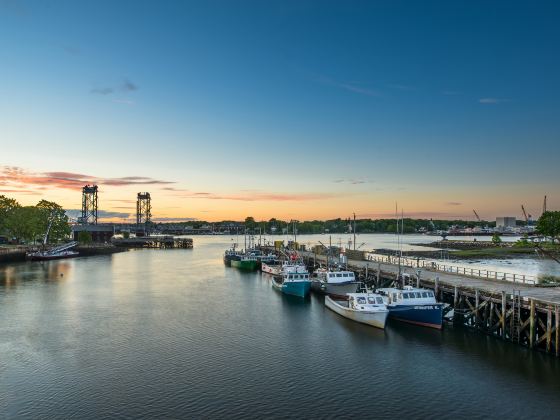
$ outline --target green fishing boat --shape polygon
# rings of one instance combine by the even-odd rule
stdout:
[[[245,271],[254,271],[258,270],[259,266],[259,262],[256,257],[252,256],[244,256],[240,258],[242,259],[236,260],[238,259],[231,260],[231,266]]]

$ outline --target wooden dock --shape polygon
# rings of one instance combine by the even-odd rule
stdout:
[[[449,304],[449,312],[452,316],[453,322],[492,336],[517,343],[528,348],[542,351],[560,357],[560,287],[541,287],[518,277],[518,281],[506,281],[490,277],[484,277],[469,273],[449,273],[425,267],[421,268],[408,266],[400,268],[408,284],[433,289],[439,301]],[[399,265],[387,262],[362,260],[348,260],[348,269],[353,270],[368,286],[383,287],[395,281],[399,272]],[[326,263],[326,256],[307,252],[300,252],[308,264]]]

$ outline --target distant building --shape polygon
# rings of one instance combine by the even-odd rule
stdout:
[[[74,240],[78,241],[78,236],[80,232],[85,231],[90,233],[92,237],[92,241],[96,243],[101,243],[110,242],[115,233],[115,225],[97,225],[89,224],[87,225],[76,225],[72,228]]]
[[[516,226],[516,217],[497,217],[496,220],[496,228],[500,229],[509,228],[515,228]]]

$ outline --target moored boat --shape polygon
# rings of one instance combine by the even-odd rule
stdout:
[[[293,295],[301,297],[305,297],[309,295],[311,283],[308,272],[302,272],[298,273],[292,272],[284,272],[282,275],[273,277],[272,282],[272,286],[277,289],[286,294]]]
[[[79,255],[79,252],[70,249],[74,247],[79,243],[74,241],[51,249],[32,252],[27,253],[26,257],[31,260],[35,260],[42,261],[76,257]]]
[[[338,298],[325,297],[325,306],[342,316],[351,320],[379,328],[384,330],[389,312],[382,296],[374,293],[348,293],[346,299]]]
[[[254,271],[258,270],[259,266],[259,261],[255,256],[249,255],[244,255],[237,259],[235,258],[231,260],[231,266],[239,269],[245,271]]]
[[[326,294],[333,297],[343,298],[344,299],[348,293],[355,293],[358,289],[360,282],[356,280],[354,272],[350,271],[333,271],[325,269],[320,269],[315,271],[316,277],[313,281],[312,286],[313,291]]]
[[[387,307],[389,310],[389,317],[401,321],[417,325],[438,329],[442,329],[443,315],[443,304],[437,302],[434,293],[430,289],[414,288],[410,286],[405,286],[401,289],[397,288],[386,288],[378,289],[378,292],[386,296],[388,300]]]

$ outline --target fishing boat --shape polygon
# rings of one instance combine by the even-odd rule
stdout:
[[[278,290],[286,294],[302,297],[306,297],[309,295],[311,282],[309,276],[309,271],[297,273],[293,272],[285,272],[279,276],[274,276],[272,280],[272,286]]]
[[[360,282],[356,280],[354,272],[342,270],[338,271],[323,269],[319,269],[314,272],[316,276],[313,281],[312,286],[313,291],[335,297],[344,299],[348,293],[355,293],[358,289]]]
[[[374,293],[348,293],[345,299],[339,298],[332,298],[329,296],[325,296],[325,306],[340,315],[351,320],[373,326],[379,328],[384,329],[386,324],[387,318],[389,311],[382,296]]]
[[[225,265],[227,266],[231,266],[231,261],[235,259],[241,259],[242,254],[241,253],[241,252],[235,249],[234,245],[231,249],[225,251],[223,259]]]
[[[414,288],[411,286],[405,286],[402,288],[383,288],[376,290],[388,298],[387,307],[389,311],[389,317],[393,319],[417,325],[438,329],[442,328],[443,311],[442,313],[443,304],[437,302],[434,293],[430,289]]]
[[[236,258],[231,258],[231,266],[239,269],[245,271],[254,271],[258,270],[260,264],[256,256],[249,254],[245,254]]]
[[[266,262],[262,261],[261,264],[261,271],[268,274],[275,275],[280,275],[282,272],[283,265],[280,261]]]

